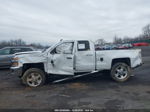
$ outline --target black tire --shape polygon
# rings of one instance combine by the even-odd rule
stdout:
[[[32,87],[36,87],[44,85],[46,79],[46,75],[45,74],[41,69],[35,68],[31,68],[27,70],[26,70],[21,79],[23,84],[25,84],[27,86]],[[33,83],[35,84],[32,84]]]
[[[124,82],[128,80],[130,78],[131,74],[131,67],[125,63],[117,62],[119,63],[115,63],[112,67],[111,71],[111,75],[112,79],[118,82]]]

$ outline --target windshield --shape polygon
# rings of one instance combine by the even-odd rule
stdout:
[[[57,44],[53,44],[49,47],[46,48],[42,50],[42,53],[47,51],[48,49],[48,51],[52,48],[56,46],[58,43]]]

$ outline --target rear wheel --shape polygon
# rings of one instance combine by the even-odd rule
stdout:
[[[131,67],[124,63],[117,63],[115,64],[114,64],[111,70],[111,76],[115,81],[120,82],[124,82],[128,80],[131,75]]]
[[[46,82],[45,81],[46,78],[44,73],[41,69],[35,68],[31,68],[27,70],[23,75],[21,79],[22,79],[22,83],[28,86],[33,87],[37,87],[42,85]]]

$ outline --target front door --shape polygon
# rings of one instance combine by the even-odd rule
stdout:
[[[48,72],[51,73],[55,74],[72,75],[74,74],[74,68],[73,64],[74,60],[74,52],[73,48],[74,46],[74,42],[65,42],[63,43],[62,43],[52,50],[50,54],[48,68]]]

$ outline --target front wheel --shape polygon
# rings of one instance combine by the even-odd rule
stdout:
[[[128,80],[130,78],[131,74],[131,67],[124,63],[118,63],[114,64],[111,70],[111,76],[115,81],[120,82],[124,82]]]
[[[23,75],[21,79],[22,79],[22,83],[28,86],[33,87],[37,87],[42,85],[46,82],[45,81],[46,78],[44,73],[41,69],[35,68],[31,68],[27,70]]]

